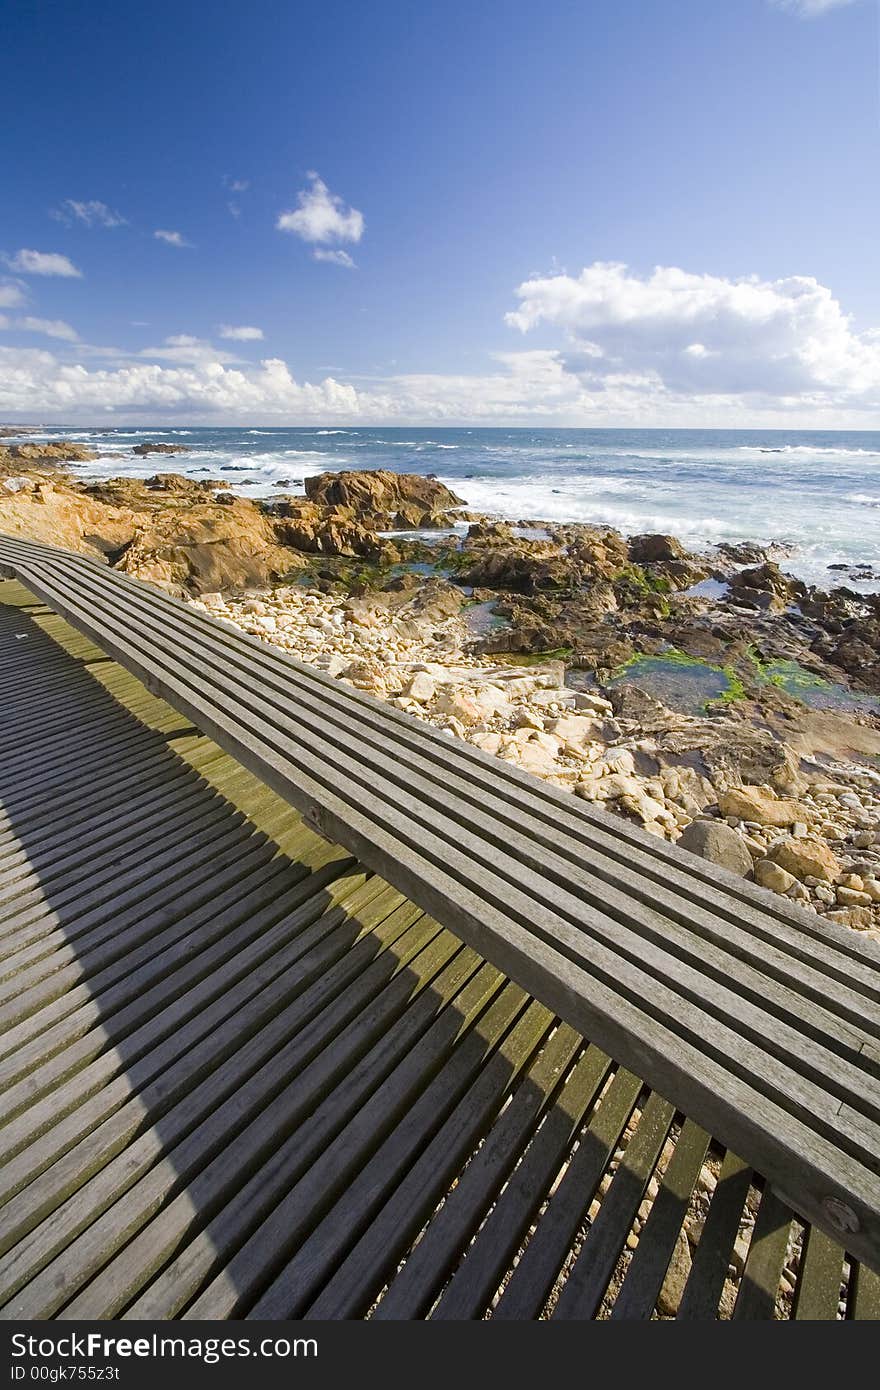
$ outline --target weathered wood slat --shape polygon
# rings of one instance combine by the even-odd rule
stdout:
[[[612,1319],[649,1319],[654,1311],[668,1265],[686,1218],[689,1203],[707,1153],[710,1136],[688,1119],[684,1125],[654,1202],[639,1238],[639,1243],[626,1270],[620,1292],[616,1298],[610,1315]]]
[[[675,1112],[674,1107],[653,1093],[643,1108],[635,1133],[627,1145],[608,1191],[560,1290],[553,1316],[566,1319],[595,1317],[645,1193],[650,1176],[668,1134]]]
[[[771,1190],[764,1189],[751,1239],[733,1315],[734,1319],[772,1319],[775,1314],[776,1295],[786,1256],[791,1229],[793,1214],[786,1204]]]
[[[260,1226],[298,1177],[320,1158],[324,1148],[428,1032],[439,1012],[471,984],[482,968],[476,953],[458,946],[447,933],[440,933],[429,942],[425,957],[434,973],[425,977],[431,986],[409,1001],[413,986],[401,971],[381,996],[382,1010],[366,1010],[344,1022],[337,1035],[279,1098],[276,1109],[259,1117],[250,1132],[243,1133],[241,1149],[248,1154],[263,1135],[281,1132],[284,1136],[267,1161],[208,1222],[203,1232],[195,1234],[145,1293],[125,1313],[129,1318],[171,1316],[190,1304],[220,1267],[233,1264],[250,1234]],[[154,1258],[169,1255],[179,1247],[188,1217],[182,1203],[172,1203],[144,1235]],[[201,1180],[214,1193],[230,1172],[235,1177],[240,1154],[227,1149],[216,1163],[207,1168]],[[483,971],[476,998],[484,1003],[498,990],[500,977]],[[292,1115],[303,1113],[318,1098],[305,1132],[292,1130]],[[239,1278],[234,1271],[227,1282],[235,1289]]]
[[[526,1148],[539,1119],[550,1104],[555,1090],[583,1044],[576,1033],[565,1025],[560,1026],[471,1160],[394,1277],[372,1315],[380,1320],[414,1318],[426,1314],[464,1250],[476,1236],[482,1219],[506,1182],[512,1167]],[[362,1246],[358,1245],[321,1297],[309,1310],[309,1316],[352,1316],[363,1295],[361,1286],[371,1261],[359,1257]],[[372,1239],[373,1228],[380,1234],[382,1226],[372,1228],[365,1239]]]
[[[850,1169],[851,1177],[846,1179],[846,1164],[838,1166],[836,1175],[822,1153],[830,1155],[822,1142],[822,1121],[819,1134],[809,1143],[802,1129],[796,1137],[790,1123],[786,1126],[787,1180],[783,1175],[783,1165],[778,1138],[779,1126],[766,1125],[757,1133],[753,1125],[745,1126],[752,1132],[744,1134],[741,1119],[745,1096],[739,1094],[742,1088],[728,1075],[727,1084],[719,1087],[719,1076],[713,1078],[715,1084],[710,1088],[705,1085],[707,1067],[704,1060],[701,1076],[694,1077],[695,1055],[691,1052],[686,1069],[669,1064],[669,1050],[665,1036],[663,1054],[646,1042],[652,1031],[646,1020],[640,1024],[641,1035],[634,1044],[630,1031],[616,1028],[599,1002],[599,991],[592,985],[590,1002],[586,1007],[583,997],[578,998],[578,1014],[571,1012],[572,983],[565,984],[566,966],[554,958],[556,951],[542,967],[540,945],[563,938],[567,954],[575,950],[588,961],[593,969],[602,957],[593,943],[587,948],[582,940],[576,945],[560,926],[558,917],[551,913],[538,914],[548,922],[544,941],[528,950],[526,941],[517,949],[515,931],[493,931],[486,917],[491,917],[491,907],[499,901],[497,889],[491,895],[489,909],[477,914],[467,910],[466,901],[473,896],[468,888],[461,891],[469,871],[464,863],[456,871],[457,883],[451,889],[448,881],[451,858],[448,847],[450,836],[446,835],[446,853],[431,851],[434,875],[426,874],[423,854],[415,855],[416,861],[400,868],[401,846],[413,853],[413,846],[390,807],[382,813],[396,844],[383,849],[381,827],[378,835],[375,824],[365,827],[359,812],[341,804],[322,778],[306,752],[299,752],[295,760],[298,769],[297,784],[292,790],[289,778],[275,770],[274,776],[284,782],[291,799],[301,798],[303,803],[318,808],[323,828],[343,839],[355,852],[370,855],[377,867],[392,874],[397,885],[414,896],[429,910],[439,911],[470,939],[487,949],[530,988],[534,988],[581,1027],[589,1025],[603,1043],[614,1042],[617,1050],[626,1060],[637,1062],[640,1070],[692,1111],[695,1105],[703,1118],[716,1120],[713,1127],[722,1139],[729,1139],[735,1132],[738,1139],[746,1138],[765,1170],[791,1188],[791,1164],[804,1166],[800,1154],[807,1153],[807,1168],[814,1168],[813,1173],[802,1171],[797,1183],[799,1204],[802,1210],[827,1222],[827,1209],[823,1204],[823,1197],[834,1195],[859,1211],[863,1228],[853,1244],[872,1243],[877,1235],[877,1222],[872,1209],[877,1205],[874,1195],[870,1195],[866,1206],[864,1193],[873,1191],[869,1170],[864,1170],[857,1178],[855,1169]],[[835,1114],[833,1105],[825,1122],[825,1138],[832,1132],[836,1141],[849,1145],[852,1157],[873,1150],[875,1140],[863,1121],[853,1124],[846,1110]],[[44,595],[58,606],[76,611],[78,599],[64,575],[62,564],[42,560],[42,584],[47,587]],[[150,644],[149,631],[160,621],[151,607],[157,600],[142,597],[144,591],[138,591],[130,603],[139,606],[140,640],[146,641],[150,652],[148,663],[155,681],[157,668],[163,670],[161,655]],[[821,1113],[823,1107],[816,1092],[780,1075],[779,1087],[768,1098],[775,1107],[783,1096],[788,1100],[800,1090],[804,1097],[798,1116],[802,1121],[806,1114]],[[171,695],[190,717],[199,717],[215,735],[221,731],[220,726],[212,722],[211,709],[218,698],[214,689],[206,713],[204,700],[198,716],[192,703],[186,705],[187,691],[178,678],[169,674],[161,677],[163,685],[168,683]],[[741,1037],[724,1032],[722,1046],[726,1061],[740,1055],[740,1082],[748,1074],[750,1084],[766,1082],[772,1066],[758,1079],[754,1059],[750,1060],[748,1049],[743,1053]],[[115,632],[112,618],[102,616],[102,639],[106,647],[108,631],[114,651],[149,677],[143,666],[143,656],[137,657],[126,638],[132,633]],[[346,756],[334,748],[332,752],[333,761],[358,785],[358,770]],[[284,757],[290,758],[292,744],[287,734],[279,741],[277,716],[272,715],[275,732],[270,735],[269,748],[284,748]],[[120,585],[118,575],[108,580],[94,571],[97,578],[78,579],[81,588],[95,585],[94,593],[99,595],[101,584]],[[245,758],[262,758],[252,740],[246,740],[242,750]],[[681,1018],[681,997],[677,1012],[665,1003],[659,1004],[664,994],[656,995],[656,986],[648,984],[659,1001],[657,1007],[670,1009],[670,1016]],[[397,800],[403,802],[411,815],[418,815],[419,806],[398,793]],[[633,976],[634,987],[631,1002],[636,998],[635,980],[639,978],[638,998],[645,996],[645,983],[638,973]],[[519,900],[508,877],[507,907]],[[444,867],[444,890],[438,895],[440,888],[436,871],[441,862]],[[480,857],[481,845],[467,841],[467,851]],[[493,881],[484,859],[480,871],[485,880]],[[88,632],[88,615],[79,610],[78,619]],[[577,994],[583,995],[586,987],[580,972]],[[225,735],[229,738],[228,714],[221,714],[221,723],[226,722]],[[535,938],[534,910],[531,914],[533,943]],[[691,1036],[706,1036],[704,1027]],[[437,807],[431,806],[431,815],[436,821]],[[225,706],[225,698],[219,698],[219,709]],[[455,841],[462,843],[461,827]],[[371,791],[376,788],[375,776],[371,782]],[[48,587],[45,573],[51,571]],[[522,878],[521,865],[515,877]],[[805,928],[806,935],[817,928]],[[834,1180],[838,1175],[844,1179],[841,1183]],[[821,1175],[815,1169],[817,1159]],[[193,693],[190,687],[189,698],[192,702]],[[852,947],[847,954],[857,954]],[[237,689],[234,680],[230,688]]]
[[[716,1318],[721,1297],[739,1230],[740,1222],[752,1179],[752,1170],[735,1154],[728,1152],[725,1156],[705,1224],[693,1258],[692,1267],[676,1317],[683,1320],[712,1320]]]
[[[642,1084],[638,1078],[620,1069],[580,1139],[578,1148],[534,1234],[526,1246],[494,1311],[494,1318],[505,1320],[536,1317],[540,1314],[579,1229],[607,1165],[618,1144],[642,1089]]]
[[[480,1317],[510,1268],[536,1214],[558,1174],[582,1120],[592,1107],[610,1067],[610,1058],[592,1046],[577,1064],[507,1185],[473,1241],[430,1314],[436,1320],[457,1320]],[[547,1289],[552,1281],[554,1262],[558,1268],[566,1248],[566,1236],[560,1241],[551,1236],[555,1251],[538,1260],[539,1274]],[[393,1316],[380,1302],[375,1315],[380,1317]],[[551,1220],[557,1215],[550,1205]]]
[[[833,1320],[837,1318],[843,1270],[843,1252],[840,1246],[816,1228],[810,1228],[805,1237],[795,1298],[795,1317],[800,1320]]]
[[[11,629],[0,588],[0,678],[21,685],[22,696],[0,710],[0,913],[6,902],[20,988],[0,1008],[0,1318],[650,1316],[699,1171],[708,1134],[686,1119],[631,1257],[624,1246],[674,1107],[622,1069],[599,1098],[610,1060],[552,1009],[668,1042],[674,1079],[699,1053],[702,1079],[736,1083],[727,1095],[761,1133],[779,1120],[790,1145],[801,1120],[813,1142],[824,1137],[842,1169],[873,1154],[880,1099],[880,990],[871,950],[164,597],[75,557],[42,580],[80,621],[100,621],[104,650],[119,645],[210,709],[174,713],[51,612],[19,608],[28,642],[4,643]],[[428,876],[429,899],[471,915],[499,948],[491,966],[348,854],[318,838],[267,787],[267,756],[286,785],[303,772],[320,810],[328,796],[373,856],[377,825],[383,853]],[[728,1155],[694,1254],[680,1316],[715,1316],[751,1174]],[[792,1316],[837,1316],[841,1287],[849,1316],[872,1317],[877,1280],[813,1227],[806,1229]],[[760,1212],[736,1316],[789,1315],[777,1300],[784,1248]],[[199,723],[222,731],[247,708],[252,767],[260,781],[199,732]],[[557,979],[559,1002],[535,1003],[503,978],[507,958]],[[158,883],[140,877],[141,859],[168,857],[173,827],[217,837],[187,848]],[[128,899],[117,919],[106,894],[113,864]],[[621,1153],[612,1158],[637,1100],[643,1108]],[[754,1085],[748,1046],[770,1065]]]
[[[351,950],[339,942],[335,967],[317,951],[262,992],[246,1026],[225,1031],[225,1041],[210,1038],[195,1048],[173,1078],[158,1077],[36,1182],[6,1206],[17,1226],[31,1229],[0,1262],[0,1294],[4,1316],[18,1317],[16,1297],[49,1317],[173,1194],[230,1144],[248,1116],[265,1109],[289,1080],[291,1063],[302,1066],[327,1043],[321,1025],[330,1014],[335,1032],[342,1010],[331,1010],[338,991],[345,992],[344,1006],[355,1016],[375,992],[407,964],[407,957],[388,949],[375,956],[378,943],[366,938]],[[145,1178],[138,1200],[132,1188],[139,1178]],[[144,1128],[144,1114],[153,1116],[152,1127]],[[409,949],[425,944],[422,936]],[[406,929],[410,914],[397,928]],[[96,1137],[102,1145],[96,1156]],[[72,1187],[74,1199],[65,1200]]]

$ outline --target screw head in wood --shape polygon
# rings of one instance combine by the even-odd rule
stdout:
[[[834,1227],[840,1232],[853,1233],[860,1229],[860,1222],[855,1212],[848,1204],[833,1196],[826,1196],[822,1201],[822,1206],[825,1213]]]

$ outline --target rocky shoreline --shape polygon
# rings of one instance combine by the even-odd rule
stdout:
[[[306,496],[285,495],[257,505],[216,484],[171,473],[93,483],[62,470],[72,461],[88,466],[79,445],[0,444],[0,530],[104,556],[108,563],[166,589],[323,670],[507,761],[836,921],[880,939],[880,598],[838,584],[823,592],[784,573],[785,548],[742,545],[689,554],[671,535],[624,536],[608,527],[551,524],[532,517],[514,525],[473,513],[437,479],[388,472],[332,473],[306,479]]]

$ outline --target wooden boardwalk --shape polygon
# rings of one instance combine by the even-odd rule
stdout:
[[[17,584],[0,584],[0,982],[0,1316],[7,1318],[651,1317],[689,1210],[701,1225],[679,1317],[880,1317],[879,1281],[825,1234],[804,1224],[743,1162],[480,955],[348,853],[317,835],[287,802]],[[797,1276],[783,1275],[790,1239],[803,1238]],[[648,1186],[659,1193],[636,1241],[636,1224]],[[737,1297],[727,1276],[730,1264],[745,1263]],[[705,1183],[707,1153],[718,1181]]]

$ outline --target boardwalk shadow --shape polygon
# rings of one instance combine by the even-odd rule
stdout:
[[[342,1264],[349,1282],[330,1316],[362,1315],[387,1272],[456,1176],[553,1025],[552,1015],[343,851],[319,839],[288,806],[88,643],[13,585],[0,586],[0,923],[0,1318],[301,1317]],[[384,1202],[400,1183],[408,1183],[412,1201],[381,1219]],[[522,1082],[519,1099],[537,1111],[546,1099]]]
[[[590,1110],[608,1064],[542,1006],[337,847],[320,840],[286,804],[83,639],[12,586],[0,589],[0,1318],[363,1317],[390,1287],[386,1316],[425,1316],[442,1297],[448,1315],[482,1317],[542,1207],[549,1209],[562,1161],[576,1138],[580,1156],[554,1205],[567,1213],[559,1236],[552,1220],[504,1294],[522,1316],[538,1316],[641,1086],[618,1074],[615,1110]],[[637,1207],[641,1189],[621,1183],[617,1203]]]
[[[6,585],[0,589],[0,789],[0,1152],[0,1303],[3,1317],[111,1316],[268,1161],[274,1161],[275,1187],[265,1181],[249,1219],[286,1188],[290,1140],[322,1096],[433,977],[429,967],[414,962],[439,931],[388,887],[308,830],[293,811],[68,629],[58,645],[59,622]],[[137,1233],[162,1210],[166,1244],[152,1231],[149,1258],[136,1247]],[[310,1066],[314,1078],[286,1108],[278,1098]],[[354,1019],[359,1033],[342,1049],[339,1036]],[[227,1237],[226,1251],[247,1235],[248,1224]],[[395,1002],[377,1004],[393,980]],[[221,1250],[204,1267],[223,1262]]]

